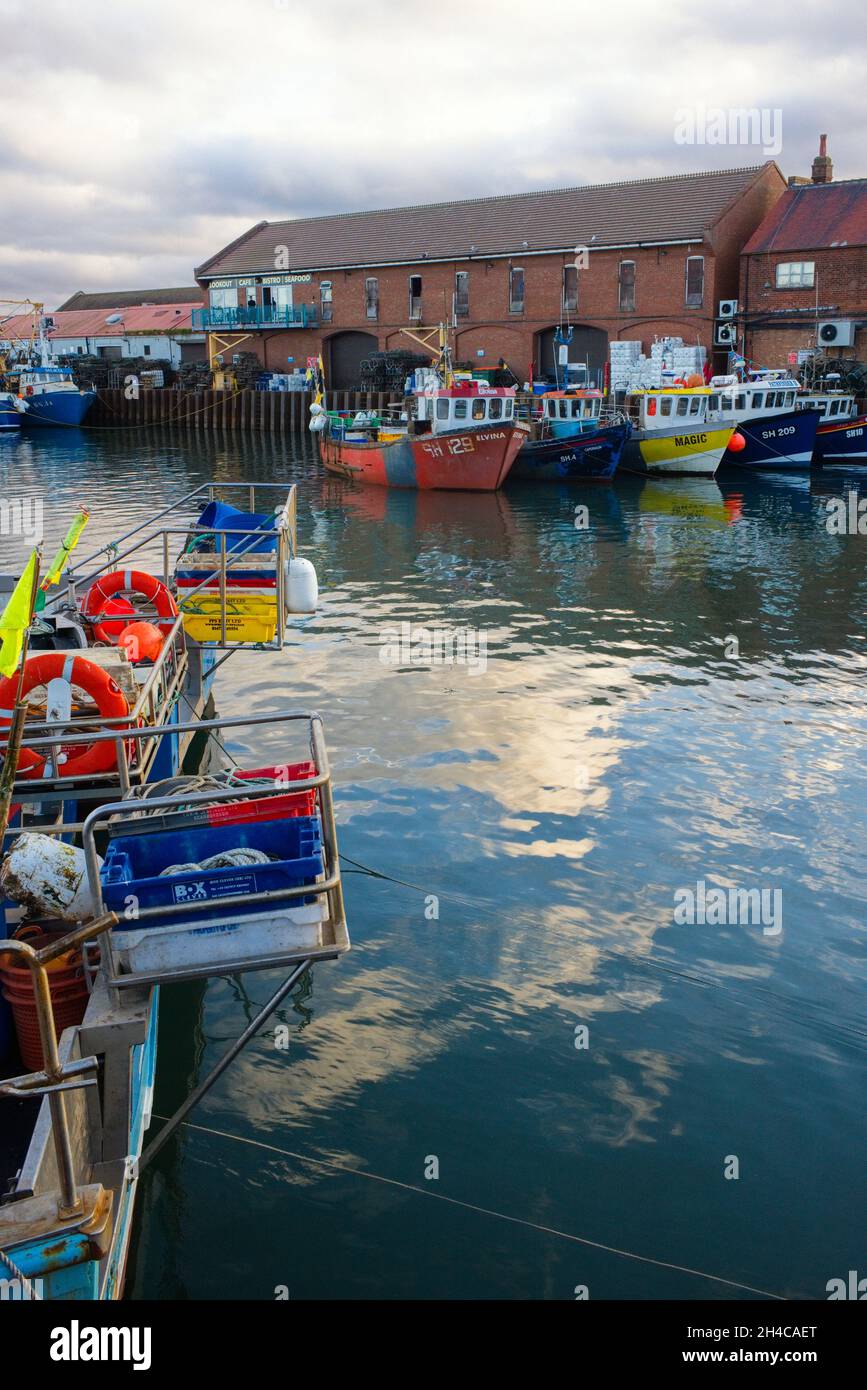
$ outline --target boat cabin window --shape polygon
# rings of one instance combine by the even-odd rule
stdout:
[[[450,402],[448,398],[441,398],[436,401],[436,413],[437,419],[442,420],[448,419]]]
[[[767,396],[766,407],[771,408],[776,407],[778,403],[778,393],[774,392],[769,392]]]
[[[660,412],[662,416],[670,417],[672,412],[672,407],[673,403],[672,398],[669,396],[661,398],[660,407]]]
[[[746,401],[745,394],[739,393],[736,398],[735,403],[735,409],[740,410],[744,410],[746,407]]]
[[[485,411],[486,403],[483,398],[477,398],[472,401],[472,418],[475,420],[480,420],[485,418]]]
[[[561,399],[558,404],[559,413],[560,419],[566,419],[568,416],[568,411],[567,402]]]
[[[676,414],[679,418],[687,415],[689,408],[689,402],[687,398],[682,397],[677,400]]]
[[[834,400],[834,401],[830,403],[830,409],[829,413],[832,415],[836,415],[838,412],[840,403],[838,400]]]
[[[785,396],[784,403],[786,407],[791,407],[794,401],[794,392],[790,391],[786,391]]]
[[[695,397],[690,400],[690,414],[696,416],[700,414],[702,409],[703,398],[699,397]]]
[[[714,394],[709,397],[709,409],[713,411],[720,409],[720,400],[718,396]],[[728,408],[725,402],[722,408]]]
[[[464,399],[465,400],[456,400],[454,403],[454,418],[456,419],[464,420],[467,418],[468,408],[468,401]]]
[[[505,409],[504,413],[507,418],[511,418],[513,416],[514,408],[514,399],[510,397],[505,399]]]
[[[764,409],[764,392],[761,393],[757,393],[753,396],[752,403],[754,409]]]
[[[488,414],[490,419],[499,419],[502,414],[502,398],[491,398],[488,403]]]

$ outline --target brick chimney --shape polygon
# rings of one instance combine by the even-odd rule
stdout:
[[[819,153],[814,159],[812,165],[812,184],[823,184],[833,182],[833,163],[827,152],[827,134],[820,134]]]

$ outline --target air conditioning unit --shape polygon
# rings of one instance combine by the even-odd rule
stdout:
[[[732,319],[738,314],[738,301],[735,299],[725,299],[719,301],[719,306],[718,317],[721,319]]]
[[[715,327],[714,341],[716,346],[723,347],[731,347],[735,346],[736,340],[736,327],[734,323],[718,323]]]
[[[820,322],[818,326],[818,344],[823,347],[850,347],[854,345],[855,335],[855,325],[854,321],[839,320]]]

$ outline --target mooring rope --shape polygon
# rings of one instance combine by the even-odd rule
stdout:
[[[459,1199],[428,1189],[338,1162],[312,1157],[255,1139],[184,1121],[183,1127],[261,1149],[311,1165],[377,1182],[452,1205],[479,1214],[520,1226],[634,1261],[686,1274],[777,1301],[787,1301],[785,1296],[673,1262],[658,1259],[604,1243]],[[153,1118],[166,1122],[167,1117],[154,1114]]]

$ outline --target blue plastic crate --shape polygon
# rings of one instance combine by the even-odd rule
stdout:
[[[314,816],[118,836],[111,841],[100,873],[105,907],[119,914],[118,931],[227,919],[227,909],[219,909],[220,899],[313,884],[323,869],[320,821]],[[198,863],[222,851],[240,847],[255,848],[276,857],[266,864],[183,873],[160,878],[161,871],[171,866]],[[124,916],[129,896],[134,895],[140,908],[162,907],[166,915],[133,921]],[[247,901],[228,912],[228,916],[274,911],[274,904]],[[173,905],[202,902],[201,910],[172,914]],[[283,906],[312,902],[312,897],[285,899]]]

